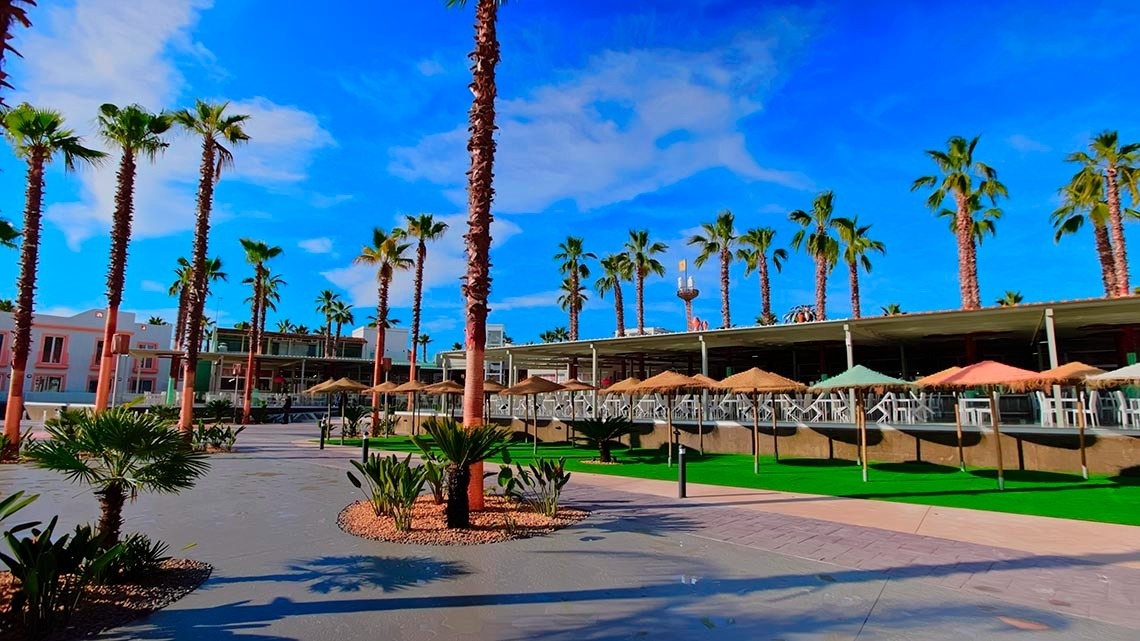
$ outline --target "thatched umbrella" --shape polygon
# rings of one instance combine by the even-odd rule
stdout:
[[[697,412],[699,448],[700,453],[703,457],[703,415],[705,408],[705,394],[702,390],[700,401],[697,404]],[[692,378],[707,384],[714,389],[719,383],[718,381],[701,373],[697,373],[692,376]]]
[[[716,388],[738,393],[751,394],[754,406],[753,444],[754,454],[754,474],[759,472],[759,395],[763,393],[785,393],[807,390],[806,386],[800,383],[782,376],[754,367],[746,371],[735,374],[716,384]],[[774,454],[778,462],[778,455],[777,418],[776,406],[773,398],[773,415],[772,419]]]
[[[376,393],[384,395],[384,414],[386,420],[389,417],[388,406],[388,398],[389,394],[395,392],[399,385],[392,381],[385,381],[371,388],[370,391]]]
[[[1078,429],[1078,438],[1082,475],[1086,481],[1088,477],[1085,442],[1086,416],[1085,418],[1084,390],[1078,389],[1086,383],[1086,379],[1106,374],[1105,370],[1078,362],[1072,362],[1043,372],[1035,383],[1044,388],[1055,386],[1069,386],[1077,388],[1077,401],[1076,405]]]
[[[1096,387],[1113,387],[1125,385],[1133,385],[1140,384],[1140,363],[1138,363],[1100,374],[1089,376],[1086,381],[1089,384]]]
[[[342,393],[358,393],[369,390],[369,386],[363,384],[343,376],[342,378],[325,385],[322,391],[327,394]],[[344,436],[345,417],[343,407],[342,406],[341,420],[342,418],[341,433],[341,443],[343,446]]]
[[[399,393],[408,393],[412,399],[411,412],[411,420],[410,431],[412,435],[416,435],[416,426],[417,404],[418,393],[426,388],[427,384],[416,380],[412,380],[397,386],[393,391]]]
[[[562,385],[544,378],[532,376],[500,392],[505,395],[524,395],[524,434],[527,434],[526,397],[530,397],[534,405],[535,427],[535,432],[533,440],[533,453],[537,455],[537,420],[536,395],[554,392],[564,389]]]
[[[436,395],[441,395],[445,397],[444,404],[445,411],[450,417],[450,397],[454,395],[462,395],[464,392],[464,387],[449,379],[425,387],[423,391],[425,394]]]
[[[868,472],[865,395],[868,390],[880,391],[906,389],[914,386],[912,383],[888,376],[860,365],[856,365],[842,373],[812,386],[813,390],[825,391],[836,390],[855,390],[855,407],[853,413],[853,418],[860,435],[860,454],[863,482],[868,481]]]
[[[997,460],[997,474],[999,490],[1004,490],[1004,473],[999,426],[1000,420],[996,392],[997,386],[1009,386],[1023,389],[1032,386],[1036,380],[1040,378],[1040,373],[1015,367],[992,361],[983,361],[978,363],[964,367],[957,372],[946,377],[934,387],[960,390],[980,387],[987,389],[991,407],[991,417]],[[959,430],[959,450],[961,458],[961,434]]]
[[[936,386],[941,383],[945,379],[963,369],[958,366],[952,366],[943,370],[916,380],[913,384],[919,387],[927,387]]]
[[[709,384],[674,371],[666,371],[651,377],[633,387],[633,391],[641,393],[664,393],[666,397],[667,427],[669,437],[668,458],[668,464],[671,468],[674,440],[672,420],[673,412],[673,397],[680,392],[709,389]]]
[[[570,419],[571,423],[575,420],[575,414],[574,393],[577,391],[594,391],[599,388],[579,380],[575,377],[562,383],[563,390],[569,392],[570,408]],[[573,428],[571,424],[569,428],[570,431],[568,435],[569,440],[573,443]]]
[[[305,390],[304,393],[311,394],[325,394],[327,403],[326,422],[326,427],[331,421],[331,395],[326,391],[328,387],[336,382],[336,379],[330,378]],[[327,428],[322,428],[320,434],[319,445],[320,449],[324,449],[325,436]]]
[[[492,379],[487,378],[483,384],[484,406],[484,423],[490,419],[490,396],[501,393],[507,387]]]
[[[924,388],[937,388],[945,379],[963,369],[958,366],[952,366],[935,373],[916,380],[914,383],[917,387]],[[957,402],[957,396],[955,394],[954,413],[958,443],[960,470],[965,471],[963,450],[962,449],[962,433],[960,408]]]
[[[636,393],[633,389],[643,381],[636,377],[629,377],[600,390],[603,394],[618,394],[630,396],[629,415],[629,421],[631,425],[633,424],[635,407],[634,401]],[[632,447],[632,436],[630,436],[630,444]]]

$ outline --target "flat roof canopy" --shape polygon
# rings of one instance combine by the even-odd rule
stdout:
[[[1046,310],[1053,310],[1055,328],[1060,335],[1072,335],[1079,332],[1140,325],[1140,297],[1112,298],[985,308],[971,311],[957,310],[766,326],[756,326],[688,332],[509,346],[486,349],[485,358],[492,361],[507,361],[510,354],[515,366],[521,368],[565,364],[569,358],[590,359],[595,348],[599,358],[616,358],[639,355],[683,356],[699,350],[702,337],[709,349],[738,347],[759,348],[776,348],[807,344],[844,342],[844,326],[848,326],[855,344],[917,343],[926,340],[959,339],[967,335],[1001,335],[1012,338],[1021,337],[1030,340],[1044,331]],[[465,351],[441,352],[445,359],[463,360]]]

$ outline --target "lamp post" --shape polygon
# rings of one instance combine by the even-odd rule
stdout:
[[[685,306],[686,324],[686,331],[693,331],[692,301],[699,296],[700,291],[694,287],[693,278],[687,274],[687,261],[682,259],[679,263],[679,269],[681,273],[677,280],[678,287],[676,296],[684,301]]]

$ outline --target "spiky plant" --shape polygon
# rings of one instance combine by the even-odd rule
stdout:
[[[447,493],[445,511],[447,528],[470,528],[470,512],[467,489],[472,479],[469,465],[495,455],[505,449],[507,445],[505,430],[495,425],[484,425],[465,428],[453,419],[432,417],[424,423],[423,429],[431,438],[430,442],[421,436],[412,436],[413,441],[427,455],[438,451],[447,462]]]
[[[573,427],[575,435],[572,440],[584,443],[590,448],[599,450],[598,462],[607,463],[612,462],[611,450],[614,442],[626,435],[632,434],[635,430],[634,423],[622,417],[608,417],[606,418],[592,418],[574,422]]]

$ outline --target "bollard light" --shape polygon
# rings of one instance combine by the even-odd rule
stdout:
[[[678,471],[679,475],[678,480],[678,498],[686,498],[687,493],[686,488],[686,461],[685,459],[686,449],[682,444],[678,449]]]

